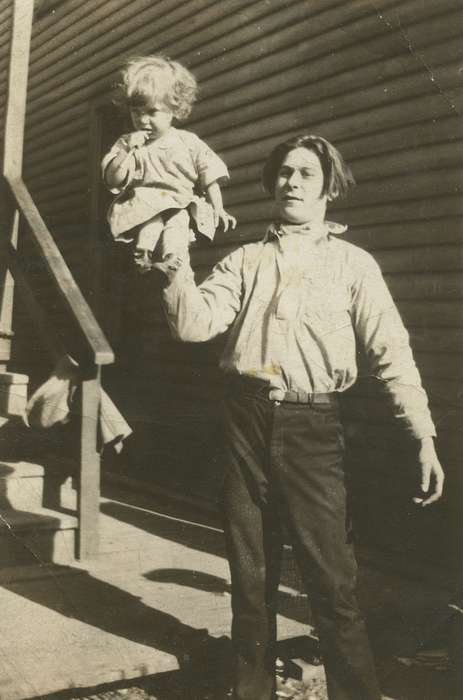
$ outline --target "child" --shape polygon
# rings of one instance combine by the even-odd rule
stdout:
[[[236,226],[236,220],[224,210],[219,182],[228,179],[227,166],[201,139],[191,132],[174,128],[171,121],[184,119],[190,114],[197,90],[197,83],[192,74],[180,64],[158,54],[129,60],[122,72],[121,95],[120,101],[128,107],[134,131],[119,138],[102,161],[103,178],[110,191],[118,195],[109,208],[108,219],[115,240],[130,241],[136,239],[134,260],[142,273],[154,267],[165,272],[174,264],[178,266],[186,257],[189,243],[196,231],[212,239],[217,225],[222,224],[225,231]],[[153,253],[159,241],[160,262],[152,263]]]

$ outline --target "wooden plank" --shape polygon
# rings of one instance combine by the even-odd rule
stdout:
[[[356,81],[355,73],[360,68],[367,77],[370,73],[382,82],[387,75],[394,75],[401,66],[413,71],[416,66],[416,58],[410,56],[401,34],[388,33],[382,35],[375,16],[366,15],[355,22],[355,31],[361,34],[361,40],[352,44],[348,42],[349,28],[342,22],[327,33],[321,32],[313,36],[303,36],[303,40],[291,52],[284,48],[272,54],[255,59],[247,66],[240,69],[241,75],[236,75],[236,67],[232,67],[230,76],[221,74],[210,79],[204,85],[201,101],[193,112],[192,125],[201,132],[209,133],[229,125],[229,114],[236,120],[255,119],[263,114],[280,111],[290,102],[305,101],[304,92],[298,101],[297,94],[301,86],[315,83],[326,94],[343,92],[342,76],[349,72],[349,85],[351,78]],[[417,38],[417,52],[420,46],[440,38],[460,49],[451,37],[458,33],[458,22],[453,21],[453,16],[437,17],[431,27],[428,22],[418,22],[422,37]],[[449,61],[453,55],[444,47],[433,49],[429,64]],[[251,104],[257,109],[255,117],[249,112]],[[335,55],[330,48],[334,45],[338,46]],[[211,58],[210,71],[216,68]],[[310,61],[310,72],[306,69]],[[224,93],[224,84],[228,87]],[[213,117],[219,120],[215,124]],[[288,92],[295,91],[294,95]]]
[[[415,198],[417,194],[436,196],[450,192],[458,192],[462,185],[462,169],[461,160],[456,159],[452,167],[441,168],[441,163],[437,158],[433,169],[419,169],[397,168],[396,174],[383,173],[382,169],[377,168],[375,176],[361,178],[362,173],[357,178],[357,168],[353,166],[353,172],[357,180],[357,186],[350,191],[347,199],[341,202],[341,206],[355,206],[365,200],[369,202],[393,200],[397,201],[404,198]],[[258,181],[241,185],[232,185],[226,188],[226,199],[228,203],[236,206],[248,202],[256,202],[264,198],[268,199],[268,195],[264,192],[262,184]],[[432,163],[432,150],[429,155],[429,163]]]
[[[242,8],[247,0],[229,0],[226,5],[218,4],[211,0],[191,0],[187,3],[182,2],[170,12],[163,12],[163,7],[166,3],[162,0],[155,4],[149,3],[145,12],[136,12],[131,22],[134,27],[129,34],[120,16],[126,13],[133,14],[134,6],[128,5],[118,13],[110,14],[108,21],[93,25],[86,33],[88,43],[82,44],[82,37],[78,37],[80,48],[73,51],[70,76],[63,70],[57,72],[58,86],[53,87],[53,99],[60,99],[64,108],[68,104],[68,100],[74,101],[77,89],[82,100],[108,86],[108,74],[117,70],[126,52],[137,49],[137,53],[149,53],[162,51],[168,54],[169,41],[178,40],[182,37],[187,41],[195,38],[198,31],[207,27],[209,32],[215,33],[215,20],[220,20],[222,15],[231,13]],[[43,118],[50,113],[50,105],[42,89],[42,83],[47,84],[47,77],[36,75],[33,80],[40,79],[40,89],[31,92],[31,104],[34,108],[34,118]],[[96,55],[92,46],[92,38],[99,41],[99,49]],[[91,69],[93,85],[89,84],[88,73]],[[52,64],[52,71],[56,70],[55,59]],[[64,50],[70,56],[68,45]],[[109,27],[103,33],[103,25]],[[157,28],[153,34],[153,24]],[[148,44],[143,51],[143,43]]]
[[[455,379],[447,379],[423,377],[423,385],[427,392],[431,403],[438,406],[445,411],[452,410],[461,410],[463,407],[463,381]]]
[[[181,38],[181,47],[182,53],[188,48],[200,47],[209,42],[216,36],[221,36],[222,45],[217,53],[225,52],[228,35],[235,26],[241,27],[272,14],[277,7],[276,3],[247,3],[233,2],[207,10],[209,22],[201,29],[201,4],[196,9],[191,3],[184,3],[179,7],[191,27],[192,21],[196,26],[194,32],[189,31],[182,36],[180,18],[180,12],[175,23],[176,28],[173,32],[170,26],[174,24],[174,10],[168,11],[151,3],[137,3],[139,10],[136,16],[129,18],[134,30],[128,35],[123,32],[124,22],[118,19],[120,15],[127,11],[122,8],[114,10],[114,18],[103,19],[95,29],[95,41],[98,40],[101,50],[107,47],[108,53],[100,65],[92,59],[92,50],[78,36],[74,51],[82,68],[93,68],[92,74],[107,80],[110,63],[124,50],[129,50],[129,46],[125,47],[125,43],[130,43],[140,53],[153,51],[153,40],[151,28],[156,22],[157,32],[162,39],[163,45],[158,45],[157,50],[161,49],[175,56],[178,52],[171,43]],[[75,62],[67,49],[69,38],[63,49],[63,54],[60,60],[64,81],[68,82],[77,75]],[[285,11],[284,5],[290,3],[286,0],[277,4],[281,16]],[[115,25],[102,30],[108,21]],[[85,33],[91,37],[92,28]],[[323,4],[332,4],[337,0],[332,0]],[[302,13],[307,14],[307,10],[302,7]],[[149,42],[146,48],[142,48],[145,42]],[[113,39],[119,39],[115,45]],[[198,59],[197,52],[193,54]],[[280,23],[285,21],[283,16]]]
[[[68,144],[59,142],[46,148],[46,156],[49,163],[53,168],[53,171],[60,170],[60,180],[63,176],[63,172],[74,167],[75,169],[78,163],[82,171],[89,152],[87,137],[83,136],[80,145],[77,140],[73,138],[73,148],[69,150]],[[34,178],[41,182],[43,175],[43,150],[35,159],[31,158],[31,154],[27,151],[28,161],[24,167],[25,178],[31,185],[31,190]],[[96,152],[93,151],[94,157]]]
[[[102,80],[93,86],[93,93],[106,88],[109,76],[108,73],[108,68],[111,64],[111,56],[101,55],[101,51],[97,57],[100,61],[100,65],[106,68],[106,72],[104,82]],[[120,61],[121,49],[120,44],[116,44],[116,51],[112,53],[113,58],[112,71],[116,68]],[[194,38],[197,34],[196,30],[193,34],[191,31],[191,22],[186,24],[186,36],[182,37],[182,48],[185,44],[185,39],[189,36]],[[133,45],[137,47],[137,52],[143,52],[143,44],[140,36]],[[210,35],[212,19],[209,12],[207,16],[206,29],[209,35]],[[177,41],[179,37],[179,27],[177,25],[172,35]],[[159,47],[158,45],[157,50],[162,47],[164,51],[168,51],[175,56],[175,50],[173,53],[168,46]],[[66,99],[62,99],[61,104],[62,109],[65,109],[68,103]],[[81,99],[86,96],[86,92],[82,90],[79,90],[79,95]],[[153,50],[152,39],[150,38],[151,45],[146,49],[148,52]],[[99,68],[91,72],[93,76],[98,75]],[[35,112],[31,115],[31,123],[32,125],[36,115]],[[135,33],[130,34],[131,41],[135,42]],[[228,2],[227,9],[232,12],[233,8]],[[46,115],[38,116],[39,120],[43,123],[43,119]],[[222,46],[218,56],[223,55],[223,48]],[[336,17],[333,17],[332,22],[336,26]],[[75,93],[77,88],[75,86],[72,91]],[[199,17],[194,20],[199,23]],[[167,33],[163,32],[163,37],[165,37]],[[362,9],[362,13],[364,13],[366,9]],[[79,73],[82,74],[82,72],[79,68]],[[255,54],[253,54],[253,61],[255,57]],[[241,62],[245,59],[241,58]],[[291,40],[291,45],[294,45]]]
[[[99,52],[108,50],[105,60],[114,59],[119,46],[119,56],[125,51],[136,48],[138,53],[145,52],[140,47],[143,41],[153,42],[153,32],[151,28],[156,25],[157,31],[168,37],[171,26],[185,19],[192,23],[197,24],[193,14],[199,14],[208,5],[179,2],[159,2],[154,5],[149,0],[139,1],[129,6],[121,2],[108,4],[98,13],[92,13],[93,23],[78,27],[68,26],[54,43],[52,55],[43,54],[41,59],[37,60],[33,52],[36,73],[47,82],[51,78],[55,78],[48,89],[69,81],[79,75],[77,68],[82,64],[82,71],[91,69],[95,77],[109,77],[108,65],[100,64],[92,56],[95,52],[93,47],[98,46]],[[273,4],[261,1],[244,4],[240,2],[228,3],[220,8],[215,16],[211,16],[209,25],[201,30],[201,26],[195,27],[195,31],[181,38],[182,52],[191,46],[198,47],[210,42],[217,36],[222,36],[222,51],[226,49],[227,35],[236,27],[244,27],[261,18],[265,21],[265,16],[274,12]],[[123,31],[129,23],[133,31],[144,30],[134,38]],[[279,3],[281,11],[292,0],[285,0]],[[38,82],[33,97],[40,93],[40,83]],[[182,55],[182,60],[189,66],[190,62]],[[56,62],[61,67],[61,71],[56,71]],[[152,46],[146,50],[147,54],[153,50]],[[82,39],[84,31],[88,42]],[[73,54],[69,52],[68,47],[73,49]],[[197,52],[192,54],[198,60]]]
[[[327,46],[336,46],[336,50],[344,52],[352,44],[366,43],[374,35],[381,43],[381,35],[391,38],[396,28],[381,21],[375,8],[363,3],[343,3],[342,5],[317,16],[311,21],[300,21],[297,26],[281,28],[278,36],[268,37],[272,51],[267,50],[268,42],[264,46],[258,45],[238,47],[223,56],[220,62],[221,73],[227,72],[226,82],[229,90],[236,88],[254,78],[263,77],[259,73],[259,58],[264,53],[275,54],[282,46],[281,42],[285,41],[284,46],[291,47],[290,53],[280,54],[279,69],[283,70],[295,62],[299,63],[304,59],[307,49],[305,40],[309,37],[314,46],[306,60],[310,60],[315,56],[325,54]],[[412,22],[416,22],[418,17],[422,19],[427,18],[429,23],[430,17],[439,13],[438,8],[413,1],[402,3],[403,9],[407,8],[412,15]],[[209,74],[214,74],[214,66],[209,65],[197,73],[204,79]],[[398,53],[405,45],[404,38],[397,34],[396,44]],[[448,11],[458,9],[452,1],[447,7]],[[378,56],[377,52],[373,50],[370,56]],[[388,1],[388,5],[398,5]],[[245,71],[245,63],[249,71]],[[209,91],[205,94],[210,97]]]
[[[444,335],[447,331],[443,329],[452,328],[463,328],[463,305],[460,300],[446,300],[442,301],[434,300],[400,300],[399,307],[401,314],[406,326],[413,326],[414,330],[419,327],[428,328],[429,326],[442,329],[441,333]]]
[[[421,68],[411,74],[401,74],[391,79],[365,87],[358,85],[351,91],[337,94],[335,109],[333,103],[333,95],[324,95],[324,83],[307,86],[304,104],[290,102],[284,111],[259,119],[259,139],[295,130],[301,131],[310,128],[310,132],[316,132],[314,125],[334,119],[339,120],[341,116],[355,114],[384,105],[393,105],[397,110],[397,103],[401,101],[408,102],[411,98],[415,98],[414,110],[411,114],[416,116],[418,110],[417,99],[423,96],[436,94],[436,83],[440,88],[440,99],[445,100],[446,112],[450,113],[452,109],[450,102],[444,95],[445,91],[458,86],[459,82],[458,69],[461,65],[460,61],[433,68],[434,81],[431,81],[429,74]],[[255,122],[234,126],[232,119],[228,129],[220,131],[220,136],[209,135],[208,140],[211,145],[225,153],[230,149],[256,140]],[[356,122],[355,117],[350,120]]]
[[[414,349],[414,356],[421,375],[425,378],[436,379],[452,379],[463,380],[463,344],[460,336],[459,340],[460,342],[453,347],[450,352],[432,351],[431,346],[422,352],[417,351],[413,338],[412,332],[412,345]]]
[[[113,353],[96,322],[91,311],[80,290],[77,286],[52,237],[45,225],[24,184],[20,181],[7,180],[18,207],[21,211],[30,229],[34,234],[34,239],[36,244],[57,288],[83,333],[85,341],[92,353],[96,364],[111,364],[114,360]]]
[[[14,0],[13,26],[10,53],[10,63],[8,79],[8,93],[5,122],[3,164],[3,174],[12,177],[17,177],[21,176],[22,166],[24,133],[29,59],[31,30],[33,13],[33,0]]]
[[[357,206],[337,205],[328,210],[328,218],[345,223],[352,227],[360,224],[365,226],[388,221],[392,223],[413,220],[422,220],[435,217],[439,218],[446,215],[459,216],[463,213],[463,203],[459,195],[452,195],[433,197],[432,184],[438,180],[436,172],[436,178],[431,178],[427,195],[423,194],[423,198],[398,200],[384,203],[380,200],[377,204],[372,204],[367,198],[362,205],[357,198]],[[264,235],[266,226],[272,219],[271,199],[267,198],[260,201],[251,202],[230,207],[230,211],[236,216],[241,225],[239,232],[239,240],[243,241],[256,235],[256,231],[260,231],[260,238]],[[226,241],[234,241],[230,234],[224,234],[218,230],[215,239],[216,244],[222,244]],[[257,222],[257,226],[252,226]]]
[[[53,135],[38,125],[36,129],[28,126],[25,140],[28,158],[36,151],[53,145],[66,143],[66,138],[76,139],[76,143],[84,143],[83,137],[87,135],[87,124],[88,106],[85,101],[62,111],[50,124],[53,128]],[[55,138],[52,138],[54,133]]]
[[[27,85],[30,39],[33,9],[33,0],[25,0],[21,3],[15,0],[13,8],[13,18],[10,51],[10,61],[8,75],[8,89],[3,138],[3,147],[2,170],[3,175],[20,176],[22,167]],[[4,361],[8,362],[10,358],[14,295],[14,283],[6,264],[6,255],[9,244],[17,246],[19,218],[2,182],[1,189],[2,204],[4,208],[5,224],[1,233],[0,250],[0,330],[2,338],[2,368],[6,367]]]
[[[85,168],[82,163],[76,163],[61,172],[59,169],[37,180],[34,188],[32,181],[30,187],[35,199],[41,208],[46,206],[50,202],[56,201],[57,197],[66,197],[75,193],[81,197],[87,186],[88,178]]]
[[[463,248],[461,244],[447,245],[424,246],[412,248],[404,248],[388,250],[374,250],[374,256],[381,268],[385,273],[412,272],[412,273],[432,271],[441,272],[459,270],[463,269]]]
[[[460,118],[450,117],[436,122],[436,120],[390,130],[374,136],[365,135],[352,139],[341,139],[336,142],[345,159],[354,170],[357,180],[365,179],[371,175],[377,175],[378,156],[381,155],[381,174],[386,175],[421,168],[435,168],[436,163],[455,165],[460,163],[459,154],[463,137],[463,123]],[[244,184],[260,184],[264,158],[254,162],[241,166],[237,166],[231,169],[231,182],[225,188],[226,197],[238,186],[243,188]],[[433,161],[433,151],[436,155]],[[449,134],[451,139],[446,141]]]
[[[366,90],[370,86],[384,85],[383,101],[388,101],[390,87],[398,76],[423,70],[412,56],[404,54],[379,56],[379,60],[366,62],[365,48],[361,45],[348,51],[338,52],[339,70],[335,70],[336,62],[330,52],[314,61],[308,56],[301,65],[284,72],[279,66],[279,56],[271,55],[274,65],[268,66],[268,74],[261,77],[257,83],[249,82],[235,91],[241,94],[233,100],[234,93],[227,93],[228,100],[224,95],[211,96],[212,110],[208,110],[209,100],[205,103],[202,117],[198,122],[198,109],[193,115],[193,127],[200,134],[212,135],[245,123],[253,122],[286,112],[293,107],[303,104],[310,113],[317,103],[330,97],[337,97],[340,102],[345,90],[347,79],[351,93],[358,89]],[[463,52],[457,38],[452,41],[448,36],[444,44],[440,45],[430,54],[430,64],[434,71],[438,65],[453,62]],[[311,61],[311,70],[307,71],[307,61]],[[455,74],[453,84],[458,85],[458,78]],[[222,109],[218,107],[222,97],[224,102]],[[224,81],[227,77],[219,76]]]
[[[307,115],[310,133],[317,133],[336,143],[348,139],[358,138],[376,132],[382,132],[408,124],[420,123],[458,115],[455,110],[442,95],[428,93],[410,98],[405,95],[401,101],[378,105],[373,100],[362,110],[339,116],[337,110],[334,116],[332,101],[324,105],[317,105],[316,111],[312,106]],[[219,145],[229,167],[239,166],[265,159],[278,142],[304,131],[304,125],[294,124],[292,120],[279,132],[265,137],[259,130],[259,138],[254,140],[251,147],[249,143],[236,145],[226,149]],[[463,93],[459,89],[457,98],[452,101],[458,106],[463,100]],[[351,106],[356,104],[354,99]]]
[[[429,299],[433,301],[450,299],[451,300],[463,298],[463,278],[461,273],[448,272],[446,273],[431,273],[424,273],[412,274],[401,273],[394,275],[384,275],[393,296],[396,300],[409,299]]]
[[[8,266],[7,259],[7,255],[9,246],[17,247],[19,224],[19,213],[13,209],[9,201],[5,207],[4,215],[6,224],[10,226],[5,226],[1,236],[0,245],[1,256],[0,257],[0,371],[6,371],[11,357],[11,350],[12,338],[14,337],[13,324],[14,292],[14,279]]]
[[[77,555],[79,559],[86,559],[98,555],[99,541],[100,468],[100,456],[97,450],[97,432],[100,406],[101,376],[99,367],[94,367],[91,373],[84,377],[81,384],[80,405],[81,434],[80,441],[80,469],[78,495],[78,513],[79,517],[78,548]]]
[[[358,226],[348,230],[345,236],[347,240],[368,250],[397,249],[419,246],[429,246],[447,243],[459,244],[463,243],[463,218],[446,216],[437,219],[403,222],[396,222],[365,226]]]
[[[58,23],[63,14],[67,15],[74,14],[76,6],[78,7],[78,0],[35,0],[34,5],[34,34],[37,35],[44,32],[55,20]],[[97,5],[99,0],[95,0],[95,5]]]
[[[127,5],[123,0],[111,0],[111,4],[106,0],[95,0],[91,4],[70,0],[53,15],[44,18],[39,22],[34,24],[33,41],[31,58],[34,67],[30,75],[35,76],[48,61],[59,60],[65,56],[65,47],[69,46],[71,50],[77,48],[73,40],[80,37],[80,42],[84,43],[84,35],[96,25],[101,26],[104,33],[109,32],[113,27],[112,17],[120,15]],[[124,13],[123,18],[126,22],[137,13],[137,9],[147,5],[149,0],[139,0],[132,4],[132,12]],[[176,6],[171,2],[163,2],[162,10],[167,11],[169,7]],[[51,43],[53,47],[53,52],[49,52]],[[182,0],[174,0],[175,4]]]
[[[24,308],[27,312],[28,319],[32,322],[37,331],[43,346],[47,351],[50,357],[56,362],[66,353],[60,340],[54,331],[49,318],[37,299],[37,294],[32,288],[24,271],[24,263],[22,259],[18,254],[15,246],[11,245],[9,249],[9,266],[12,271],[23,301]]]
[[[85,110],[82,109],[82,105],[72,106],[72,112],[62,111],[50,118],[50,127],[53,126],[56,131],[56,138],[53,138],[55,131],[50,135],[50,131],[43,133],[42,121],[35,127],[29,128],[26,142],[29,159],[35,151],[40,151],[47,144],[55,144],[65,138],[66,133],[75,133],[77,126],[73,121],[79,118],[80,113],[85,119]],[[404,130],[404,138],[413,144],[413,139],[417,138],[420,128],[429,129],[439,130],[440,139],[445,134],[450,133],[444,127],[440,129],[429,119],[434,113],[433,107],[442,106],[436,95],[430,100],[419,101],[423,109],[417,110],[416,100],[413,101],[413,122],[421,114],[425,115],[425,126],[417,125],[415,134],[413,126],[403,127],[403,120],[399,120],[394,127]],[[377,128],[376,120],[374,116],[376,109],[370,120],[354,139],[354,143],[360,141],[359,147],[360,155],[368,155],[368,150],[375,154],[375,138],[379,141],[378,148],[391,148],[388,138],[389,134],[376,134],[368,139],[368,134],[373,123]],[[254,179],[260,171],[260,163],[268,154],[270,147],[274,145],[273,141],[266,140],[261,144],[255,143],[251,149],[247,147],[237,152],[237,159],[241,157],[241,162],[249,164],[250,156],[253,156],[254,163],[258,163],[256,174],[251,174],[249,178]],[[336,141],[341,145],[346,138],[352,139],[352,131],[348,129],[345,133],[341,130],[338,136],[338,122],[330,125],[330,132],[328,136]],[[233,180],[239,180],[242,176],[239,170],[245,170],[248,166],[242,165],[233,175]],[[227,163],[233,167],[235,161],[234,152],[228,152],[227,157]],[[384,112],[384,108],[379,114],[389,116],[390,109]],[[455,122],[462,123],[455,116]],[[454,124],[451,134],[457,128]],[[346,157],[350,152],[346,150]],[[79,135],[84,133],[78,130]],[[41,158],[41,153],[36,157]],[[348,143],[343,149],[347,149]],[[396,108],[395,112],[401,111]],[[339,127],[343,127],[341,122]]]
[[[367,134],[362,134],[351,139],[348,134],[336,141],[336,145],[341,151],[346,161],[356,168],[356,173],[364,168],[364,162],[368,168],[373,165],[374,159],[381,155],[384,163],[385,173],[394,171],[397,167],[397,162],[402,156],[412,158],[414,153],[416,158],[425,162],[433,147],[441,149],[444,158],[451,158],[455,163],[455,156],[451,156],[449,150],[452,144],[458,144],[463,138],[463,122],[458,116],[448,117],[405,126],[402,125],[373,135]],[[260,182],[265,156],[241,166],[237,165],[231,169],[231,182],[224,191],[227,192],[229,187],[238,184]],[[454,151],[458,156],[458,151],[455,147]],[[420,153],[423,148],[424,154]]]
[[[460,216],[463,210],[460,196],[449,193],[445,196],[433,197],[431,193],[420,198],[401,201],[381,203],[371,206],[367,204],[353,208],[340,206],[334,207],[329,214],[337,220],[343,221],[352,227],[359,224],[366,225],[388,221],[392,223],[439,218],[443,216]]]
[[[414,349],[423,353],[435,353],[437,355],[444,353],[453,353],[459,355],[463,350],[463,329],[459,327],[449,327],[444,332],[441,328],[408,326],[412,343]]]

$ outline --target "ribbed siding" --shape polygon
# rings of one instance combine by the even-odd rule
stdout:
[[[25,177],[69,264],[83,281],[88,267],[89,112],[95,98],[109,94],[118,66],[126,56],[159,50],[184,62],[198,77],[202,94],[188,124],[224,157],[231,170],[231,181],[224,194],[227,206],[240,220],[235,234],[218,234],[213,246],[195,248],[191,253],[200,280],[217,260],[240,243],[261,238],[272,208],[259,183],[262,162],[276,142],[298,132],[319,133],[336,143],[352,167],[358,184],[350,199],[333,207],[330,217],[349,224],[348,239],[371,251],[378,261],[405,320],[439,428],[441,450],[454,486],[461,453],[457,432],[463,386],[462,182],[463,96],[461,81],[463,13],[460,0],[376,0],[375,4],[342,0],[226,0],[132,0],[63,0],[52,13],[39,15],[33,30],[25,157]],[[114,341],[124,357],[124,336],[131,335],[137,370],[132,366],[127,376],[135,387],[139,375],[140,400],[146,420],[165,433],[150,449],[158,463],[170,457],[167,468],[160,466],[159,478],[181,482],[192,458],[204,469],[193,489],[204,489],[210,467],[199,455],[208,451],[216,412],[214,397],[221,386],[217,365],[223,338],[204,346],[181,345],[170,340],[152,281],[131,276],[121,254],[107,245],[110,307],[125,306],[130,329],[111,319]],[[393,457],[385,448],[392,442],[385,425],[387,411],[361,383],[348,399],[350,418],[368,434],[358,458],[358,491],[371,496],[374,478]],[[0,2],[0,94],[4,95],[11,16],[10,2]],[[174,446],[168,424],[178,419],[178,436]],[[183,435],[186,454],[178,455]],[[377,446],[377,466],[371,463]]]
[[[3,142],[4,114],[4,107],[6,96],[7,69],[10,45],[12,21],[11,4],[11,0],[3,0],[0,4],[0,82],[2,86],[0,89],[0,103],[1,107],[0,118],[0,127],[1,131],[0,144],[0,154],[3,159]]]

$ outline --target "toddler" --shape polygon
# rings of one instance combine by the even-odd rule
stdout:
[[[108,212],[108,221],[115,240],[136,241],[134,259],[141,272],[145,272],[154,267],[164,272],[180,265],[187,255],[188,245],[198,231],[212,240],[217,226],[221,223],[225,231],[236,226],[236,220],[223,209],[220,182],[229,178],[226,165],[201,139],[191,132],[173,127],[172,121],[185,119],[190,113],[197,91],[197,84],[193,75],[183,66],[160,55],[153,55],[129,60],[122,72],[120,102],[128,107],[134,131],[120,137],[102,161],[103,179],[109,190],[117,195]],[[155,247],[159,253],[161,262],[152,263]]]

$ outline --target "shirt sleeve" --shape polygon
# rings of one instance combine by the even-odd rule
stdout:
[[[408,432],[418,439],[436,435],[428,404],[427,396],[422,386],[420,376],[414,360],[409,341],[409,336],[404,326],[399,313],[376,262],[369,256],[362,260],[362,271],[353,284],[353,322],[357,337],[366,354],[368,362],[374,376],[382,382],[392,401],[394,416],[404,424]]]
[[[142,175],[141,171],[142,169],[140,160],[137,153],[137,149],[130,149],[128,146],[126,136],[121,136],[115,143],[107,154],[103,158],[101,164],[102,178],[106,185],[106,169],[113,159],[122,151],[129,153],[132,151],[133,157],[129,159],[127,164],[128,170],[127,175],[123,183],[119,187],[107,188],[114,194],[119,194],[125,190],[128,186],[132,184],[135,179],[140,179]]]
[[[220,184],[229,179],[229,174],[227,166],[221,158],[204,142],[199,137],[197,142],[196,163],[199,184],[202,190],[204,190],[216,180]]]
[[[243,249],[239,248],[216,265],[208,278],[201,285],[196,286],[192,270],[188,262],[179,269],[172,281],[163,291],[163,299],[167,320],[174,337],[184,341],[195,342],[206,341],[224,332],[231,325],[241,308],[242,290],[242,271]]]

